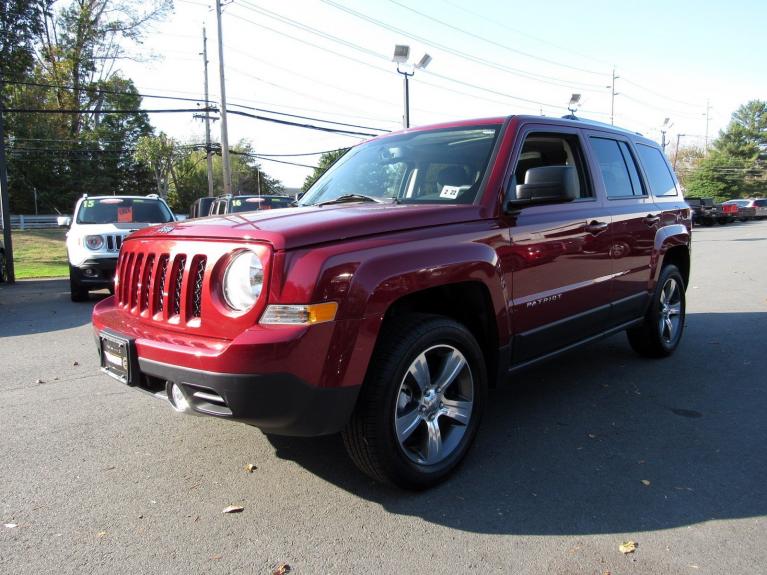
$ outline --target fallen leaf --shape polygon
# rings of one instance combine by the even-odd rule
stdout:
[[[36,379],[35,383],[37,384],[41,384],[46,383],[41,379]]]
[[[74,361],[73,364],[73,366],[78,366],[80,365],[78,361]]]
[[[244,509],[243,507],[239,506],[230,505],[221,512],[225,514],[230,513],[239,513],[243,511]]]
[[[624,554],[629,554],[634,552],[638,547],[638,543],[633,541],[627,541],[622,543],[619,547],[619,551]]]
[[[17,524],[13,523],[5,523],[4,526],[5,528],[12,529],[17,527]]]
[[[292,571],[292,568],[286,563],[280,563],[273,571],[272,575],[286,575]]]
[[[245,466],[244,468],[247,472],[252,473],[257,469],[257,466],[254,464],[250,463],[246,465]]]
[[[222,555],[214,555],[209,558],[212,560],[218,560],[222,559]]]
[[[646,486],[650,486],[651,485],[651,481],[646,479],[642,479],[644,480],[641,480],[641,483]]]
[[[102,531],[98,533],[97,536],[98,537],[100,538],[106,536],[107,534],[107,532],[106,531]]]

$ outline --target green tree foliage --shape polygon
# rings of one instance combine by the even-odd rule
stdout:
[[[27,4],[32,7],[21,20],[28,32],[16,44],[24,46],[26,67],[16,81],[24,81],[27,85],[9,84],[6,93],[11,108],[48,110],[55,113],[8,113],[9,150],[9,183],[12,211],[24,213],[31,210],[34,190],[37,190],[40,207],[43,211],[70,211],[77,197],[84,193],[94,194],[147,193],[153,189],[150,172],[132,156],[140,137],[152,134],[147,114],[138,111],[130,114],[114,113],[109,110],[139,110],[142,101],[132,82],[114,71],[116,62],[127,56],[126,50],[131,41],[139,43],[148,25],[165,14],[171,6],[170,0],[143,2],[136,0],[70,0],[55,4],[49,0],[25,3],[20,0],[13,0],[13,6]],[[10,12],[1,10],[3,31]]]
[[[319,161],[318,165],[310,175],[306,177],[301,190],[305,193],[314,183],[318,179],[342,156],[348,151],[348,148],[344,148],[322,154]]]
[[[753,100],[743,105],[733,114],[730,122],[726,129],[721,131],[710,153],[698,163],[685,179],[688,196],[712,197],[722,200],[742,197],[763,196],[767,191],[767,101]]]
[[[3,0],[0,4],[0,79],[7,80],[18,80],[23,79],[34,63],[34,40],[42,29],[43,21],[43,15],[50,8],[51,0]],[[0,91],[0,97],[5,98],[5,88]]]
[[[135,157],[155,175],[158,193],[166,197],[172,209],[183,214],[196,199],[208,195],[207,170],[206,153],[203,146],[192,144],[184,144],[160,134],[156,136],[141,138]],[[245,141],[241,141],[230,150],[233,192],[240,195],[261,194],[265,195],[283,193],[284,189],[280,181],[268,176],[254,159],[251,145]],[[214,196],[223,193],[223,175],[222,160],[219,153],[212,156],[212,168],[214,188]]]

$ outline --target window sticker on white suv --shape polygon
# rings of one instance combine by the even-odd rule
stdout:
[[[441,198],[453,199],[457,198],[457,197],[461,190],[460,186],[454,186],[444,185],[440,194]]]

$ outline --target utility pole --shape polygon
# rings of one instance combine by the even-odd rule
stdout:
[[[222,153],[223,175],[223,186],[225,195],[230,195],[232,191],[231,170],[228,140],[227,113],[226,104],[225,81],[222,30],[221,5],[221,0],[216,0],[216,8],[218,39],[219,62],[221,105],[221,141]]]
[[[2,93],[0,93],[0,213],[2,218],[5,258],[6,276],[8,283],[15,283],[15,278],[14,265],[12,244],[11,223],[9,201],[9,194],[7,176],[5,150],[4,119],[4,105]],[[5,86],[3,77],[0,74],[0,92],[3,91]]]
[[[614,108],[615,96],[620,94],[615,91],[615,81],[621,77],[616,75],[615,67],[613,67],[612,74],[612,81],[611,86],[607,86],[611,89],[611,106],[610,121],[611,125],[614,125]]]
[[[204,83],[204,88],[205,104],[206,110],[204,119],[205,123],[206,147],[207,176],[208,184],[208,195],[213,197],[213,182],[212,159],[210,124],[210,115],[209,110],[210,106],[209,99],[208,74],[207,43],[206,29],[203,25],[203,48],[204,72],[205,76]]]
[[[707,99],[706,104],[706,110],[705,114],[706,118],[705,139],[704,152],[707,153],[708,149],[709,122],[710,118],[710,112],[711,108],[709,99]]]

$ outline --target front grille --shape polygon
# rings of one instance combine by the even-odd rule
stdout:
[[[180,315],[181,309],[182,287],[186,261],[186,256],[182,255],[176,257],[176,262],[174,263],[171,283],[173,291],[169,295],[169,306],[172,315],[176,316]]]
[[[203,283],[206,261],[206,257],[196,257],[193,262],[191,275],[192,283],[190,297],[190,317],[197,318],[201,317],[202,291]]]
[[[116,293],[118,304],[128,312],[161,321],[171,320],[185,322],[201,318],[203,302],[203,286],[205,278],[207,258],[201,255],[189,256],[182,254],[173,255],[158,253],[145,253],[129,251],[123,251],[118,262],[118,271],[120,282]]]
[[[112,252],[119,252],[122,242],[123,236],[118,234],[114,235],[106,235],[106,247],[107,251]]]

